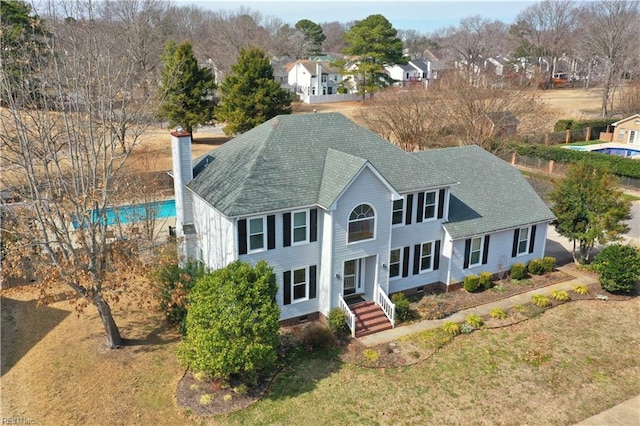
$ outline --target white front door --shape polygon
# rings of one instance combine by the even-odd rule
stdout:
[[[352,294],[356,294],[363,293],[364,271],[363,259],[355,259],[355,260],[344,261],[344,267],[343,274],[344,278],[343,283],[343,295],[346,296]]]
[[[630,130],[629,132],[629,136],[628,143],[631,144],[640,144],[640,132],[635,130]]]

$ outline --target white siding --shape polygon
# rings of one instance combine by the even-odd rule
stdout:
[[[281,320],[295,317],[319,311],[319,299],[321,288],[320,282],[321,270],[321,253],[323,217],[322,209],[318,209],[318,241],[302,245],[283,247],[283,213],[275,214],[275,237],[276,248],[271,250],[265,250],[261,252],[238,256],[242,260],[254,264],[263,258],[274,270],[278,286],[277,302],[281,308]],[[317,298],[306,301],[284,305],[283,272],[305,267],[312,265],[317,265]]]
[[[193,196],[194,202],[193,201],[196,222],[194,223],[198,237],[197,244],[202,256],[202,260],[210,269],[218,269],[226,266],[237,258],[237,252],[235,246],[235,231],[234,222],[212,207],[199,197]],[[196,257],[200,256],[199,252]]]
[[[391,247],[396,248],[410,247],[409,256],[409,276],[390,281],[389,292],[392,293],[438,282],[445,282],[448,263],[448,258],[442,254],[449,252],[445,250],[445,232],[443,227],[444,219],[433,219],[421,222],[416,222],[416,217],[418,209],[418,196],[416,192],[413,196],[411,214],[411,224],[394,226],[392,230]],[[441,240],[440,251],[439,269],[430,272],[414,274],[415,245]],[[448,190],[445,196],[444,216],[446,219],[448,208]],[[406,194],[405,197],[405,219],[406,217]]]
[[[533,253],[515,257],[511,257],[512,252],[514,229],[491,234],[487,264],[464,269],[465,239],[453,241],[454,249],[451,267],[451,283],[462,282],[465,276],[472,274],[478,274],[484,271],[493,273],[508,272],[514,263],[522,263],[527,264],[530,260],[543,257],[546,242],[548,223],[537,224],[535,240]]]
[[[320,312],[328,313],[331,308],[331,295],[332,283],[335,278],[335,272],[332,267],[333,251],[333,212],[329,211],[319,210],[319,221],[322,214],[322,228],[318,227],[318,235],[321,240],[321,269],[319,264],[318,295],[318,307]]]
[[[369,169],[365,168],[354,180],[337,202],[337,206],[333,214],[333,253],[332,268],[335,272],[332,280],[330,308],[338,306],[338,295],[343,292],[343,265],[345,261],[371,256],[377,256],[378,261],[374,269],[368,269],[369,275],[365,280],[372,286],[380,275],[388,273],[381,268],[382,259],[388,260],[392,198],[392,194],[386,185]],[[348,218],[354,208],[363,203],[371,205],[375,211],[375,239],[360,241],[355,243],[347,244],[347,236]],[[341,278],[337,280],[335,273],[340,274]],[[372,290],[365,287],[365,292]],[[375,269],[374,277],[370,276]]]

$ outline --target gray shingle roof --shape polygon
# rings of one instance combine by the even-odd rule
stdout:
[[[479,147],[474,145],[464,147],[439,149],[413,153],[417,158],[430,160],[443,170],[453,170],[460,183],[451,188],[452,194],[449,212],[449,222],[444,225],[451,236],[456,239],[553,220],[554,216],[547,206],[517,169]]]
[[[446,168],[438,167],[428,158],[419,159],[395,146],[368,130],[357,125],[339,113],[324,113],[320,114],[302,114],[278,116],[228,142],[204,156],[193,167],[199,172],[187,186],[199,196],[227,216],[243,216],[278,210],[315,205],[329,206],[367,161],[400,193],[405,193],[451,185],[457,181],[449,176]],[[199,164],[206,160],[208,165]]]

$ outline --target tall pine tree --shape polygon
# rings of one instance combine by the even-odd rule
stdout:
[[[273,69],[263,50],[256,48],[242,49],[237,64],[232,65],[232,73],[220,84],[221,102],[216,112],[216,118],[226,123],[224,130],[225,134],[230,135],[242,133],[278,115],[291,113],[291,100],[288,92],[281,88],[279,84],[273,79]]]
[[[214,110],[216,102],[213,96],[216,86],[214,77],[209,69],[199,67],[191,46],[187,40],[178,45],[172,41],[167,42],[162,60],[164,66],[162,73],[161,103],[158,114],[160,118],[167,120],[170,127],[182,126],[187,132],[192,132],[193,128],[199,124],[204,124],[212,121],[214,117]]]
[[[346,73],[357,81],[359,94],[372,93],[392,82],[384,72],[384,66],[405,63],[407,59],[403,57],[403,46],[402,41],[397,35],[397,31],[383,15],[369,15],[363,20],[355,22],[345,34],[344,39],[347,45],[343,50],[345,54],[357,57],[356,67]],[[345,66],[343,62],[336,65]]]

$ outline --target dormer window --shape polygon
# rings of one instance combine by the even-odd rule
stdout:
[[[374,238],[375,230],[375,213],[372,206],[366,204],[362,204],[354,208],[349,217],[348,228],[348,243],[360,241]]]

